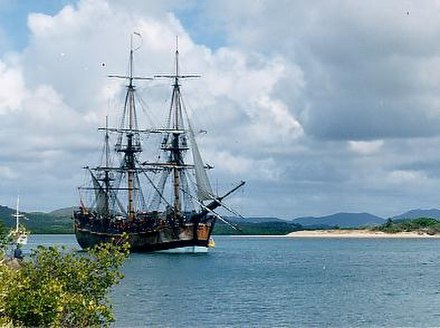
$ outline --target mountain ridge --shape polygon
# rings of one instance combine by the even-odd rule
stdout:
[[[423,217],[438,219],[440,220],[440,210],[438,209],[432,208],[430,209],[413,209],[398,215],[397,215],[391,218],[394,220],[409,219],[413,219]]]
[[[385,223],[385,219],[375,215],[366,212],[356,213],[340,212],[334,214],[317,217],[302,217],[296,218],[291,220],[291,222],[296,223],[308,228],[321,228],[334,227],[336,226],[342,228],[356,228],[365,226],[369,226],[380,225]]]
[[[340,228],[356,228],[380,225],[386,222],[387,219],[365,212],[354,213],[346,212],[340,212],[322,216],[317,216],[297,217],[293,219],[281,219],[277,217],[269,216],[252,216],[244,218],[232,217],[224,217],[229,221],[235,224],[249,225],[257,225],[261,227],[274,227],[279,226],[286,230],[290,224],[297,229],[299,225],[306,229],[319,229],[339,227]],[[22,212],[29,220],[22,222],[34,233],[43,233],[47,232],[54,233],[73,233],[73,223],[71,219],[74,207],[68,207],[46,212]],[[390,217],[392,220],[411,219],[422,217],[427,217],[440,220],[440,210],[435,208],[429,209],[415,209]],[[7,227],[11,227],[15,224],[13,216],[15,209],[0,205],[0,219]]]

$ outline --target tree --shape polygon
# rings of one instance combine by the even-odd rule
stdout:
[[[7,231],[6,233],[6,228],[3,221],[0,218],[0,237],[6,235]]]
[[[40,246],[32,252],[29,261],[24,261],[20,269],[15,270],[6,265],[0,265],[0,326],[10,323],[17,326],[68,327],[109,326],[114,320],[112,307],[107,294],[109,289],[124,277],[118,270],[129,253],[127,243],[117,245],[108,243],[93,248],[86,253],[81,253],[53,247],[45,248]]]
[[[383,226],[385,228],[390,228],[393,224],[393,220],[390,218],[388,218],[386,222]]]
[[[3,258],[4,254],[4,253],[8,244],[9,239],[7,230],[3,222],[3,221],[0,220],[0,263]]]

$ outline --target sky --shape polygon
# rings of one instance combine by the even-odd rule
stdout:
[[[182,72],[201,74],[201,79],[184,81],[182,88],[195,128],[209,131],[198,140],[204,161],[216,167],[210,173],[212,183],[221,194],[243,179],[247,185],[228,200],[228,204],[246,216],[274,216],[287,219],[303,216],[316,216],[342,212],[367,212],[384,217],[396,215],[412,208],[440,208],[440,1],[414,1],[404,0],[372,1],[330,0],[323,1],[257,0],[124,1],[120,0],[42,0],[38,1],[0,0],[0,204],[13,207],[19,193],[23,210],[48,211],[79,204],[77,188],[85,179],[83,166],[97,163],[102,136],[96,131],[108,114],[110,122],[116,124],[120,108],[117,106],[123,84],[105,76],[126,73],[130,34],[134,32],[142,35],[135,58],[136,75],[146,76],[172,71],[175,39],[178,35]],[[163,80],[139,84],[138,92],[146,102],[153,118],[161,118],[171,88]]]

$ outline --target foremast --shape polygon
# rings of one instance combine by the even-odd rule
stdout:
[[[105,131],[104,154],[104,161],[101,161],[104,165],[93,168],[86,167],[89,171],[91,175],[95,193],[97,213],[107,222],[116,212],[112,209],[116,204],[120,211],[125,214],[129,221],[134,221],[136,217],[136,208],[135,204],[136,194],[137,190],[142,194],[139,184],[138,172],[143,171],[139,166],[137,158],[137,154],[142,152],[140,133],[145,132],[138,129],[136,110],[135,94],[136,90],[134,80],[151,80],[151,78],[133,76],[133,70],[134,52],[140,48],[133,48],[133,34],[130,40],[129,67],[127,75],[108,75],[112,78],[118,78],[127,80],[126,91],[124,103],[122,119],[119,128],[109,128],[107,117],[105,128],[98,128]],[[110,141],[109,132],[117,133],[118,135],[114,150],[118,153],[122,153],[122,161],[119,167],[113,167],[110,158]],[[122,190],[127,192],[127,201],[126,206],[118,199],[117,192]],[[115,174],[119,177],[115,183]],[[121,187],[121,183],[126,185],[126,187]],[[93,171],[98,173],[96,176]],[[121,182],[125,179],[125,183]]]
[[[137,129],[136,111],[134,95],[135,93],[135,88],[133,84],[133,52],[132,41],[131,44],[129,66],[129,73],[126,99],[124,109],[124,118],[128,115],[128,131],[126,132],[127,142],[125,148],[122,143],[118,143],[119,147],[115,150],[124,154],[125,169],[127,170],[128,201],[128,219],[132,222],[135,218],[135,211],[133,198],[134,190],[134,179],[136,171],[135,158],[135,154],[141,152],[142,150],[139,138],[135,138],[135,132],[132,130]]]

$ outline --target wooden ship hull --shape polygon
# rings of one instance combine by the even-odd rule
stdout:
[[[173,238],[173,232],[169,229],[165,229],[157,232],[151,232],[127,233],[131,252],[151,252],[176,249],[176,252],[184,251],[189,252],[202,252],[205,251],[197,248],[201,247],[206,247],[206,252],[209,245],[209,238],[201,239],[192,237],[187,239]],[[83,249],[89,248],[101,243],[111,242],[122,238],[122,234],[118,234],[95,232],[75,227],[75,231],[76,237],[79,244]],[[180,229],[183,234],[186,230]],[[182,248],[187,248],[187,250],[184,249],[180,250]]]
[[[206,252],[210,246],[211,236],[215,222],[215,218],[211,218],[201,223],[187,223],[183,225],[175,227],[167,226],[159,226],[153,230],[146,231],[141,229],[137,231],[132,229],[127,230],[115,229],[110,227],[104,229],[99,226],[82,225],[80,222],[81,214],[76,214],[74,228],[77,241],[80,246],[84,249],[90,248],[102,243],[113,242],[117,242],[124,239],[123,234],[125,235],[130,246],[130,252],[150,252],[161,251],[184,252],[194,253],[199,252]]]

